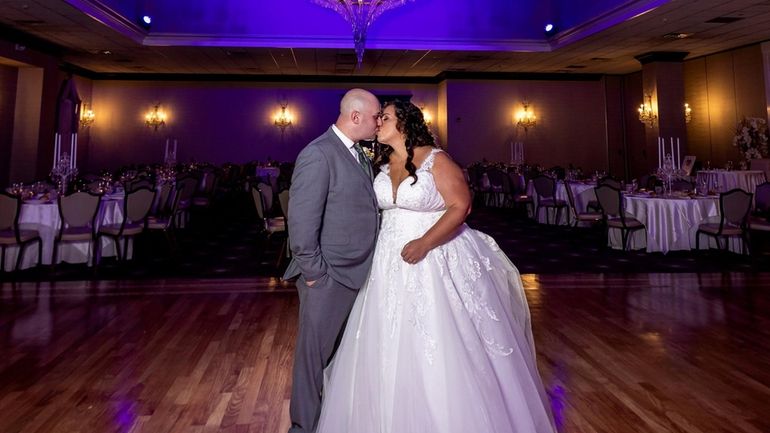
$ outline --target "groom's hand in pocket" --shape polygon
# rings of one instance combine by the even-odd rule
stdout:
[[[309,287],[313,287],[313,285],[318,281],[316,280],[308,280],[310,281],[305,281],[306,286]]]

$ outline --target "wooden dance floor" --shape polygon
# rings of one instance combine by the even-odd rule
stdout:
[[[288,398],[298,302],[293,288],[268,279],[118,281],[39,283],[0,283],[0,433],[200,432],[283,433],[288,429]],[[561,432],[681,432],[770,432],[770,274],[656,274],[614,275],[524,275],[532,315],[540,369]]]

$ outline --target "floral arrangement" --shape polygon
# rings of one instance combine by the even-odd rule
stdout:
[[[735,137],[732,144],[739,149],[743,157],[747,160],[762,158],[768,154],[768,130],[766,120],[759,118],[753,118],[745,117],[738,123]]]

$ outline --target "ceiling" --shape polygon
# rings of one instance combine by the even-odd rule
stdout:
[[[132,35],[142,35],[141,29],[125,25],[127,31],[106,25],[63,0],[0,0],[0,23],[13,42],[22,44],[35,39],[41,40],[59,53],[64,62],[91,73],[107,77],[117,74],[180,74],[391,77],[435,77],[444,72],[489,73],[561,73],[628,74],[642,69],[635,56],[652,51],[680,51],[690,53],[688,59],[770,40],[770,1],[746,0],[719,1],[715,0],[671,0],[643,14],[603,28],[608,21],[600,17],[578,29],[572,29],[558,34],[542,45],[544,50],[539,52],[426,50],[408,49],[367,49],[362,67],[356,70],[353,49],[325,48],[271,48],[244,46],[153,46]],[[681,39],[675,35],[688,35]]]

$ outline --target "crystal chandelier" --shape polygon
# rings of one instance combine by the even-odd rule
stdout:
[[[342,16],[345,20],[351,24],[353,33],[354,45],[357,58],[357,67],[361,66],[365,49],[366,33],[368,28],[379,15],[388,10],[402,5],[411,0],[311,0],[316,4],[333,10]]]

